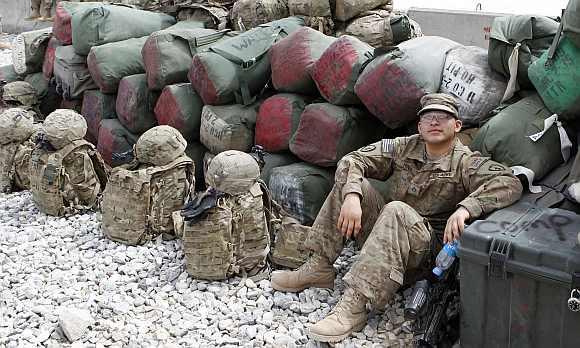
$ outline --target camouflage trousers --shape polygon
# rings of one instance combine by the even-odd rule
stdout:
[[[53,4],[53,0],[31,0],[31,7],[33,10],[36,9],[38,10],[41,16],[46,17],[51,17],[51,11]]]
[[[423,270],[431,262],[431,241],[432,231],[425,219],[410,206],[400,201],[385,202],[384,198],[372,187],[368,181],[363,179],[361,204],[362,208],[362,230],[355,239],[361,251],[359,256],[343,279],[347,285],[365,295],[376,308],[383,308],[403,283],[405,277]],[[312,252],[324,256],[332,263],[337,259],[347,241],[336,227],[342,204],[342,184],[336,183],[321,209],[311,229],[306,242],[306,248]]]

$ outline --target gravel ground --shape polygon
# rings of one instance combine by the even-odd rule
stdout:
[[[142,247],[129,247],[107,240],[100,231],[99,214],[92,213],[63,218],[50,217],[40,213],[33,203],[29,192],[0,194],[0,347],[68,346],[77,347],[213,347],[217,346],[270,347],[320,347],[306,337],[306,329],[313,323],[327,315],[344,289],[343,281],[337,280],[335,290],[309,289],[297,295],[273,291],[267,279],[258,282],[237,278],[224,282],[197,281],[188,276],[184,269],[184,255],[180,241],[153,241]],[[335,347],[405,347],[410,345],[409,323],[403,320],[403,296],[397,295],[393,304],[382,314],[372,314],[365,329]],[[347,248],[334,265],[342,276],[356,256],[351,248]],[[71,345],[68,336],[75,340]]]

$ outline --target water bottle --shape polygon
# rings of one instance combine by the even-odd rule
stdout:
[[[431,272],[439,278],[441,278],[444,272],[451,267],[456,257],[457,253],[457,242],[453,240],[453,242],[445,244],[437,256],[436,261],[436,267]]]

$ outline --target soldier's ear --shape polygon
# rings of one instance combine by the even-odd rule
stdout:
[[[462,121],[460,119],[456,119],[455,121],[454,128],[455,133],[459,133],[461,131],[462,127]]]

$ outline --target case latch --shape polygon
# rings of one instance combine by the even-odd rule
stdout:
[[[580,272],[576,272],[572,274],[572,276],[571,291],[570,296],[567,302],[569,310],[573,312],[580,312]]]
[[[511,242],[506,240],[500,239],[494,239],[491,244],[489,252],[488,277],[493,277],[498,278],[507,279],[506,264],[509,257],[510,252],[511,248]]]

